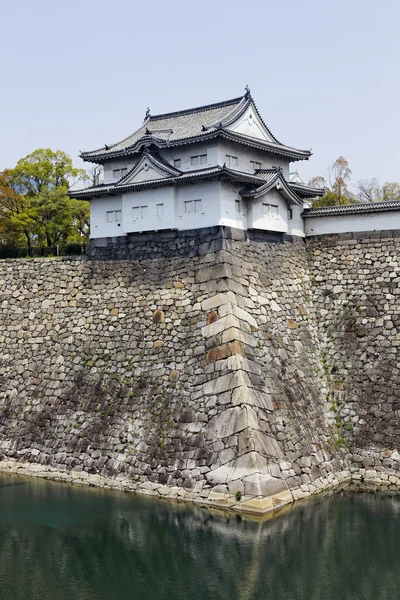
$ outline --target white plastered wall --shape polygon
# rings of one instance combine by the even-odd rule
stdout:
[[[231,125],[226,128],[228,129],[241,134],[268,142],[274,142],[273,137],[269,134],[255,110],[253,105],[250,105],[241,117]]]
[[[292,211],[292,218],[290,221],[288,218],[288,229],[287,234],[295,236],[304,237],[305,234],[304,229],[304,221],[301,215],[303,209],[303,205],[287,205]]]
[[[221,201],[221,225],[227,226],[240,229],[247,229],[247,205],[248,201],[241,198],[239,192],[243,185],[233,184],[222,181],[221,184],[221,191],[220,195]],[[238,205],[236,201],[240,201]],[[238,212],[237,208],[241,209]]]
[[[192,184],[184,184],[176,186],[176,197],[175,201],[176,213],[176,227],[181,230],[194,229],[219,225],[221,221],[221,204],[220,200],[221,190],[221,182],[217,180],[200,182]],[[194,202],[201,199],[201,210],[197,212],[186,212],[185,207],[185,202]],[[191,205],[192,210],[195,205]]]
[[[226,140],[220,140],[218,144],[218,165],[223,166],[225,162],[228,166],[226,155],[234,156],[238,158],[238,163],[236,167],[231,167],[240,171],[252,174],[254,173],[253,167],[250,161],[260,162],[263,169],[268,169],[274,167],[281,167],[283,172],[284,177],[288,180],[289,176],[289,168],[290,164],[288,160],[277,155],[260,150],[254,149],[247,146]]]
[[[304,219],[305,223],[305,232],[306,236],[310,236],[327,234],[356,232],[380,230],[400,229],[400,211],[390,211],[386,212],[361,214],[349,214],[329,215]]]
[[[93,198],[90,203],[90,238],[111,237],[124,235],[122,222],[107,222],[107,211],[118,211],[122,210],[122,195],[117,196],[109,196]]]
[[[108,161],[104,164],[104,183],[106,184],[113,183],[119,180],[122,177],[114,177],[113,170],[126,168],[128,173],[138,161],[138,157],[131,157],[129,158],[112,160]]]
[[[181,147],[179,146],[170,148],[160,149],[159,152],[166,162],[167,162],[172,166],[174,166],[174,160],[177,159],[181,160],[181,164],[179,168],[182,172],[207,168],[218,165],[217,155],[217,143],[209,143],[191,144],[185,147]],[[191,165],[191,157],[196,156],[203,155],[207,153],[207,162],[196,165]]]
[[[249,201],[248,216],[248,228],[287,233],[288,229],[288,206],[285,199],[282,196],[275,188],[260,197]],[[278,212],[277,216],[269,217],[267,211],[265,204],[277,206],[278,208]]]
[[[127,233],[175,228],[175,199],[174,186],[166,187],[154,188],[136,191],[128,192],[123,195],[123,232]]]

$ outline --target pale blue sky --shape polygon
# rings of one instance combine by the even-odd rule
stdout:
[[[80,165],[79,150],[88,150],[120,140],[140,126],[148,104],[153,114],[195,106],[240,96],[247,82],[262,115],[272,131],[282,142],[301,148],[313,148],[314,155],[308,162],[297,163],[304,180],[321,173],[341,154],[349,161],[355,179],[377,177],[380,182],[400,180],[398,141],[400,130],[400,2],[396,0],[344,0],[230,1],[193,0],[161,2],[66,0],[62,3],[52,0],[2,0],[0,50],[2,61],[0,108],[0,169],[13,166],[19,158],[41,146],[64,150]]]

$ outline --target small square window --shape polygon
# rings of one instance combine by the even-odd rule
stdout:
[[[207,162],[207,154],[203,154],[205,155],[200,155],[200,163],[202,164],[206,164]]]
[[[174,159],[174,167],[177,168],[181,168],[181,159]]]
[[[191,165],[198,165],[199,163],[199,156],[192,156],[191,159]]]
[[[119,178],[120,176],[120,174],[121,170],[119,169],[114,169],[113,172],[113,177],[115,178]]]
[[[235,202],[235,210],[236,212],[240,212],[241,208],[241,204],[240,200],[236,199]]]
[[[115,221],[117,222],[121,222],[122,220],[122,212],[121,210],[117,210],[116,212],[115,210]]]
[[[278,218],[279,214],[278,207],[277,205],[274,205],[263,203],[263,208],[264,216],[271,218]]]
[[[140,217],[140,207],[133,207],[132,211],[133,213],[133,220],[135,221],[139,219]]]
[[[193,211],[193,201],[185,201],[184,203],[185,213],[192,213]]]
[[[261,169],[262,165],[261,166],[261,162],[254,161],[250,161],[251,167],[252,165],[253,171],[255,171]]]
[[[194,212],[199,213],[201,212],[202,208],[202,201],[199,199],[194,201]]]
[[[226,164],[229,166],[237,166],[238,164],[238,158],[235,156],[230,155],[226,155]]]
[[[158,204],[156,205],[157,213],[157,217],[159,217],[160,218],[164,216],[164,204]]]
[[[148,214],[148,209],[147,205],[140,207],[141,211],[141,218],[147,218]]]
[[[293,209],[289,208],[288,211],[288,220],[292,220],[293,218]]]
[[[114,211],[107,211],[106,215],[107,217],[107,222],[110,223],[114,222]]]

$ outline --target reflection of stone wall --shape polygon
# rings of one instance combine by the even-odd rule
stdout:
[[[239,490],[248,508],[262,511],[349,479],[345,458],[348,453],[350,430],[346,411],[357,411],[347,400],[344,377],[363,385],[362,366],[368,364],[371,318],[384,334],[385,367],[375,366],[375,375],[381,383],[396,352],[396,331],[394,242],[375,241],[362,258],[389,283],[371,289],[393,317],[380,326],[379,315],[365,317],[365,307],[362,273],[346,255],[369,246],[321,240],[285,242],[223,228],[128,237],[126,245],[94,248],[94,259],[58,259],[1,261],[0,276],[4,299],[1,305],[0,426],[0,467],[15,470],[15,459],[28,470],[58,478],[140,490],[146,493],[207,499],[232,505]],[[378,431],[375,425],[361,428],[366,394],[357,402],[358,426],[354,431],[357,447],[366,447]],[[339,318],[337,310],[351,296],[353,315]],[[349,371],[349,352],[359,356]],[[338,408],[333,396],[347,403]],[[388,266],[388,276],[382,266],[381,254]],[[347,283],[337,281],[339,270]],[[382,407],[382,424],[387,411]]]

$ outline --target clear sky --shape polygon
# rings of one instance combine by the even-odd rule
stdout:
[[[19,158],[40,147],[64,150],[72,156],[76,165],[81,166],[79,152],[119,141],[140,126],[148,104],[153,114],[195,106],[240,96],[248,83],[262,116],[274,134],[284,143],[301,148],[312,148],[314,155],[308,162],[297,163],[303,179],[326,172],[327,166],[342,154],[349,162],[355,179],[377,177],[380,182],[400,180],[398,140],[400,132],[400,2],[396,0],[274,0],[244,2],[220,0],[117,1],[93,0],[2,0],[0,51],[2,61],[0,104],[0,168],[13,167]]]

